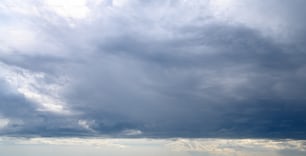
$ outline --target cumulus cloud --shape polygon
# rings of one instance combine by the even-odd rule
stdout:
[[[112,0],[44,1],[23,0],[1,1],[0,17],[4,19],[0,26],[0,80],[1,117],[11,120],[6,126],[7,131],[1,131],[2,135],[75,136],[149,137],[191,137],[296,138],[300,139],[305,138],[306,100],[304,96],[306,92],[305,75],[306,68],[305,37],[305,23],[301,20],[305,11],[302,7],[304,2],[298,0],[287,2],[272,1],[266,2],[226,0],[204,1],[195,0],[187,1],[183,0],[173,1]]]

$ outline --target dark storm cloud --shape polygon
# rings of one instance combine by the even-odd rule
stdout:
[[[18,97],[11,98],[3,96],[7,87],[1,85],[2,116],[6,118],[17,118],[23,123],[14,135],[73,136],[97,136],[104,135],[114,137],[196,137],[271,138],[305,138],[306,90],[306,55],[304,43],[305,31],[300,25],[306,25],[300,19],[303,12],[300,8],[302,1],[286,2],[271,1],[260,4],[254,1],[239,2],[233,1],[234,6],[228,5],[228,14],[219,17],[215,12],[220,11],[209,2],[189,1],[191,2],[157,1],[152,2],[136,1],[120,4],[103,1],[96,7],[90,5],[94,15],[89,15],[88,20],[73,20],[48,11],[48,16],[28,17],[28,21],[37,31],[43,40],[35,41],[42,44],[24,50],[16,47],[14,52],[18,56],[14,56],[8,52],[2,54],[0,60],[6,65],[2,68],[17,67],[27,71],[35,77],[21,76],[25,84],[22,90],[15,88],[19,93]],[[273,5],[276,8],[267,13],[256,12]],[[27,97],[38,103],[48,102],[52,105],[29,104]],[[4,105],[7,101],[16,104],[19,109],[15,110],[12,105]],[[63,108],[53,109],[59,105],[52,102],[61,104]],[[249,11],[245,10],[247,4],[251,5]],[[43,77],[35,76],[39,73],[45,73]],[[44,107],[46,111],[41,111],[37,106]],[[275,21],[269,21],[270,17],[279,19]],[[55,21],[48,19],[50,13]],[[43,96],[36,96],[38,90]],[[51,88],[61,87],[60,91]],[[235,4],[243,7],[236,9]],[[29,96],[35,94],[34,98]],[[45,53],[39,50],[44,49]]]

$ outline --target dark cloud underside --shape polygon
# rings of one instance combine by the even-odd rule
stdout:
[[[78,15],[72,10],[65,14],[42,2],[27,1],[10,7],[6,1],[2,2],[0,16],[7,20],[0,24],[1,41],[0,50],[0,80],[0,135],[35,136],[99,136],[122,137],[152,137],[156,138],[181,137],[270,138],[285,138],[306,139],[306,78],[305,23],[302,19],[304,13],[304,1],[275,1],[263,2],[251,1],[239,2],[232,0],[226,1],[136,1],[107,1],[95,2],[90,0],[83,4],[78,4]],[[38,9],[38,14],[25,9],[32,3],[34,8]],[[22,13],[18,7],[26,10]]]

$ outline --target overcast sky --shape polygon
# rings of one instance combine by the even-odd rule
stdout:
[[[269,156],[306,155],[306,41],[306,0],[269,0],[265,1],[253,0],[1,0],[0,5],[0,155],[29,156],[40,154],[48,156],[59,155],[93,156],[104,155],[124,156],[128,155],[193,156]]]
[[[270,0],[266,1],[250,0],[73,0],[1,0],[0,5],[0,136],[5,137],[77,137],[140,138],[218,138],[245,139],[249,138],[264,139],[306,139],[306,34],[305,10],[306,0]]]

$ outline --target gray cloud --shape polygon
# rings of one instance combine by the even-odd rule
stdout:
[[[253,1],[221,3],[221,1],[149,1],[106,1],[100,2],[88,1],[87,5],[78,4],[79,13],[75,13],[73,9],[69,8],[72,4],[58,4],[68,8],[63,12],[54,8],[55,4],[35,3],[35,7],[39,13],[29,10],[27,2],[20,6],[16,4],[14,8],[7,7],[6,2],[0,7],[7,8],[0,15],[7,18],[9,22],[1,25],[1,30],[7,30],[10,25],[16,29],[10,33],[16,38],[20,35],[28,35],[26,39],[17,44],[9,38],[1,38],[1,69],[9,74],[0,75],[4,82],[0,91],[2,117],[16,119],[21,123],[13,135],[72,136],[90,136],[103,135],[115,137],[202,137],[267,138],[305,138],[305,78],[306,62],[304,42],[304,23],[300,19],[302,14],[301,1],[283,2],[270,1],[263,4]],[[24,18],[25,22],[16,22],[13,17]],[[5,91],[11,89],[16,93],[8,96]],[[14,81],[9,80],[17,76],[21,78]],[[7,135],[9,131],[3,131],[2,135]],[[262,11],[273,6],[268,12]]]

